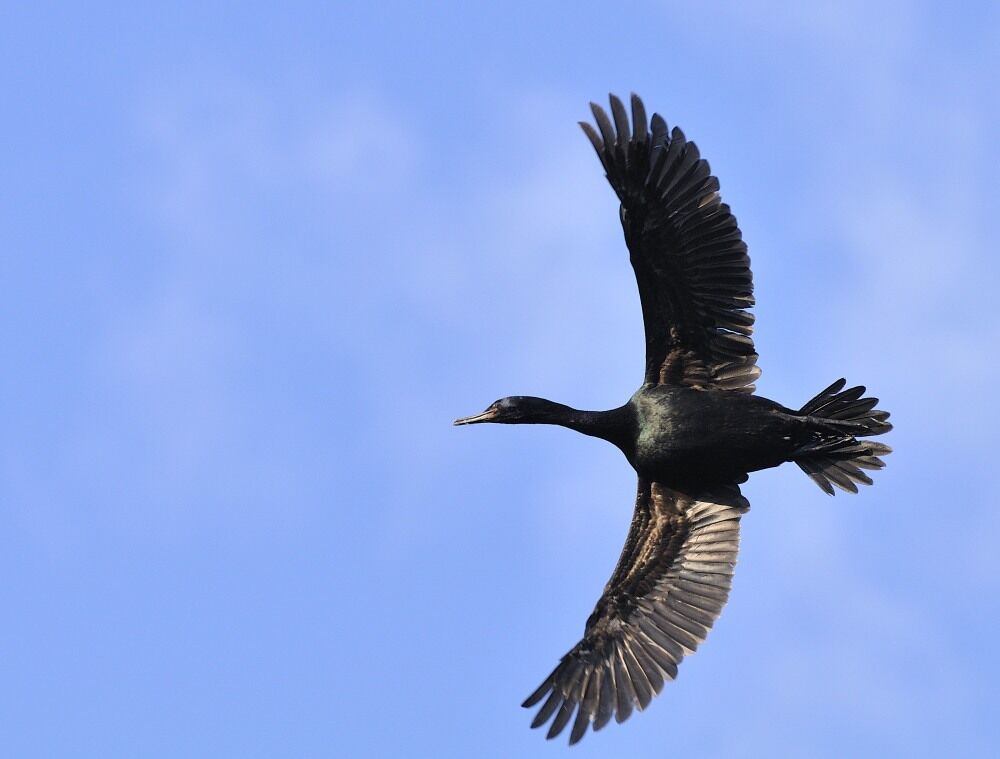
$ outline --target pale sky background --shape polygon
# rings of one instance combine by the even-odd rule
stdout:
[[[583,739],[573,757],[982,756],[999,753],[1000,501],[996,494],[998,327],[998,96],[1000,5],[846,1],[588,4],[288,3],[25,3],[0,9],[0,584],[0,742],[7,757],[524,757],[564,755],[565,737],[547,744],[519,705],[576,640],[614,564],[631,518],[635,474],[611,445],[555,428],[451,428],[450,421],[507,394],[544,395],[584,409],[619,406],[641,382],[640,311],[610,189],[576,121],[588,117],[587,101],[634,90],[699,144],[740,222],[754,263],[762,394],[796,407],[839,375],[868,386],[894,414],[890,464],[860,496],[828,498],[792,465],[753,476],[733,597],[708,641],[644,714]]]

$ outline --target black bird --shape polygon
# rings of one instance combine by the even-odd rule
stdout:
[[[890,431],[887,412],[875,409],[877,399],[863,397],[865,387],[845,388],[845,379],[837,380],[796,411],[752,393],[760,371],[751,335],[754,318],[750,260],[734,215],[719,197],[719,184],[693,142],[655,113],[649,123],[641,99],[631,96],[632,128],[622,102],[610,96],[612,119],[597,104],[590,104],[598,129],[581,122],[620,201],[620,218],[638,286],[646,337],[645,375],[642,385],[624,406],[607,411],[580,411],[541,398],[517,396],[500,399],[479,415],[458,419],[456,425],[488,422],[557,424],[617,445],[639,476],[634,517],[619,561],[586,625],[584,636],[522,706],[532,707],[545,699],[531,726],[536,728],[555,716],[546,736],[553,739],[573,720],[569,743],[577,743],[590,725],[598,731],[614,716],[619,723],[646,707],[667,680],[676,678],[678,663],[704,640],[727,599],[738,549],[740,519],[750,506],[739,490],[749,473],[793,461],[831,496],[835,487],[857,493],[857,483],[872,484],[864,470],[882,469],[889,446],[863,439]]]

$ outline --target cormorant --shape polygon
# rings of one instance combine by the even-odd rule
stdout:
[[[676,127],[671,131],[658,113],[648,123],[642,100],[631,95],[632,126],[620,99],[610,96],[611,118],[596,103],[590,105],[598,127],[581,122],[620,201],[620,218],[638,286],[646,338],[644,382],[625,405],[608,411],[580,411],[541,398],[518,396],[499,399],[480,414],[455,420],[456,425],[488,422],[557,424],[617,445],[639,476],[635,511],[621,557],[585,627],[585,635],[522,706],[530,708],[546,699],[531,724],[537,728],[555,716],[546,736],[553,739],[573,720],[569,743],[576,743],[590,726],[599,731],[614,716],[619,723],[646,706],[667,680],[676,678],[678,663],[704,640],[727,600],[738,549],[740,517],[750,508],[739,487],[751,472],[793,461],[831,496],[835,486],[856,493],[858,483],[873,483],[864,470],[882,469],[889,446],[863,439],[890,431],[887,412],[875,409],[877,398],[864,398],[865,387],[847,388],[840,378],[796,411],[752,393],[760,372],[752,339],[752,279],[747,249],[730,208],[719,199],[719,184],[694,144]]]

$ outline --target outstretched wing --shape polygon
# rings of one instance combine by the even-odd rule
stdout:
[[[546,737],[552,738],[559,734],[576,714],[570,737],[570,745],[581,739],[589,724],[598,731],[614,716],[619,723],[630,717],[633,708],[644,709],[666,681],[676,677],[678,663],[704,640],[727,600],[738,549],[740,516],[750,508],[736,485],[722,485],[691,495],[640,478],[633,522],[618,564],[586,625],[584,638],[564,656],[558,666],[522,706],[532,707],[548,696],[531,724],[537,728],[556,715]]]
[[[654,114],[647,127],[645,110],[641,100],[632,94],[632,133],[624,106],[616,96],[609,97],[614,123],[598,105],[590,104],[599,130],[587,123],[580,124],[596,150],[610,183],[621,201],[621,219],[639,289],[646,336],[645,383],[753,391],[753,383],[760,374],[751,335],[754,318],[748,310],[754,303],[749,257],[734,215],[719,197],[719,183],[696,147],[676,126],[670,133],[660,114]]]

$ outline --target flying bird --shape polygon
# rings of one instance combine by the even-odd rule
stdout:
[[[890,431],[889,413],[875,408],[879,400],[839,379],[796,410],[753,394],[760,371],[751,334],[754,321],[750,261],[736,219],[719,195],[719,184],[695,144],[656,113],[648,120],[641,98],[631,95],[631,125],[623,102],[610,96],[611,118],[598,104],[590,104],[596,124],[581,123],[620,202],[620,219],[637,282],[645,332],[645,372],[642,385],[624,405],[608,411],[581,411],[538,397],[515,396],[499,399],[480,414],[455,420],[456,425],[486,423],[559,425],[609,441],[621,450],[639,476],[634,514],[620,559],[585,626],[584,635],[522,706],[542,704],[531,725],[536,728],[553,719],[546,737],[553,738],[572,722],[569,744],[578,742],[589,728],[600,730],[614,717],[619,723],[643,708],[677,673],[678,663],[701,644],[727,601],[738,550],[740,519],[750,506],[739,490],[751,472],[794,462],[825,492],[858,491],[858,484],[872,484],[865,470],[882,469],[889,446],[865,438]]]

